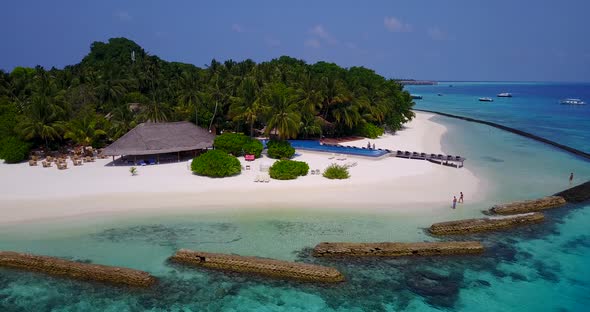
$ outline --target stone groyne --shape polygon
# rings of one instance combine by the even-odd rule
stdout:
[[[571,188],[554,195],[556,196],[560,196],[564,198],[567,202],[576,203],[585,201],[590,200],[590,181],[589,181],[579,185]]]
[[[428,242],[406,243],[391,242],[371,243],[328,242],[323,242],[315,246],[313,252],[313,256],[318,257],[365,257],[369,256],[386,257],[419,256],[447,255],[474,254],[483,253],[484,247],[480,242],[470,241],[468,242]]]
[[[512,215],[533,212],[541,211],[547,209],[563,206],[567,203],[563,197],[559,196],[549,196],[538,199],[513,202],[512,203],[500,204],[494,206],[488,211],[493,214],[504,215]]]
[[[496,123],[478,119],[456,115],[429,110],[419,109],[412,109],[418,111],[438,114],[444,116],[487,125],[513,133],[519,135],[541,142],[545,143],[573,154],[583,158],[590,161],[590,154],[566,145],[561,144],[527,132],[510,127],[506,126]]]
[[[83,280],[87,280],[132,286],[143,287],[148,287],[154,284],[157,280],[152,276],[146,272],[126,268],[75,262],[53,257],[43,256],[7,251],[0,251],[0,266],[5,267],[45,273],[50,275],[59,276]]]
[[[528,224],[541,223],[544,219],[544,215],[541,213],[530,213],[527,214],[505,217],[470,219],[436,223],[429,228],[429,232],[435,235],[448,235],[467,234],[505,229]]]
[[[323,282],[334,283],[344,281],[344,276],[337,270],[333,268],[309,264],[284,261],[262,258],[204,252],[182,249],[178,251],[169,259],[175,262],[198,266],[225,271],[250,273],[278,278],[314,282]]]

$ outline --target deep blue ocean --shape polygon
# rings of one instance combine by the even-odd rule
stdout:
[[[234,211],[222,213],[192,213],[125,217],[99,216],[74,220],[49,221],[0,227],[0,250],[22,251],[102,264],[123,266],[148,271],[159,279],[157,286],[147,290],[131,289],[64,279],[0,268],[0,311],[356,311],[507,311],[540,312],[588,311],[590,306],[590,202],[547,211],[545,223],[497,233],[475,235],[453,239],[481,240],[487,248],[482,256],[343,260],[316,259],[310,255],[311,247],[323,241],[432,241],[440,239],[428,235],[424,229],[434,222],[482,216],[481,212],[494,204],[549,195],[569,187],[569,172],[575,172],[575,184],[590,180],[590,162],[535,141],[485,125],[439,116],[433,119],[448,128],[442,143],[444,152],[467,157],[465,167],[481,179],[488,189],[485,200],[477,203],[467,202],[456,209],[417,209],[416,213],[396,213],[368,214],[360,206],[358,212],[299,211],[281,207],[269,212]],[[559,98],[574,97],[590,100],[588,85],[575,84],[451,83],[436,86],[410,87],[411,92],[423,95],[415,107],[479,118],[502,123],[590,152],[589,104],[581,108],[558,105]],[[346,282],[336,285],[318,285],[267,279],[253,276],[185,268],[168,263],[166,259],[179,248],[259,256],[321,264],[338,268],[346,277]],[[495,93],[510,92],[515,96],[509,99],[496,99]],[[478,102],[477,97],[494,96],[495,102]]]
[[[420,100],[415,100],[416,108],[426,109],[491,121],[532,133],[539,136],[579,149],[586,152],[590,152],[590,83],[534,83],[478,82],[442,82],[437,85],[429,86],[409,86],[405,87],[413,94],[420,94],[424,98]],[[560,105],[559,101],[566,98],[575,98],[584,100],[587,105]],[[513,98],[500,98],[495,96],[503,92],[508,92],[512,94]],[[481,102],[477,100],[481,97],[491,97],[494,102]]]

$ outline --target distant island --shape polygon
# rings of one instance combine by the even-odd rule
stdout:
[[[402,85],[437,85],[438,83],[437,81],[425,80],[404,79],[403,79],[401,80],[395,80]]]

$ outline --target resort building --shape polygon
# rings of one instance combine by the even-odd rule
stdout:
[[[152,164],[159,163],[161,158],[165,161],[180,161],[181,158],[188,156],[194,157],[198,152],[212,147],[215,135],[207,130],[196,126],[189,122],[173,122],[155,123],[149,122],[140,124],[104,149],[103,154],[107,156],[113,156],[113,165],[115,162],[115,156],[121,156],[123,163],[128,162],[133,162],[133,164]]]

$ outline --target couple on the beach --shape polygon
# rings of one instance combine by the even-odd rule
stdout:
[[[457,200],[456,196],[453,196],[452,207],[452,209],[455,209],[456,207],[457,202],[462,203],[464,203],[464,195],[461,191],[460,194],[459,200]]]

